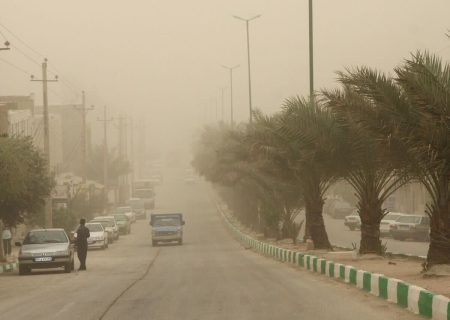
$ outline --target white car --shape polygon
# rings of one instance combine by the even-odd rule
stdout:
[[[88,241],[88,248],[99,248],[104,249],[108,248],[109,243],[108,240],[108,234],[104,228],[101,223],[86,223],[85,226],[89,229],[90,235],[91,236],[87,239]]]
[[[381,220],[380,225],[380,234],[382,237],[391,236],[391,227],[399,217],[406,215],[406,214],[394,212],[390,212]]]
[[[125,214],[129,219],[131,223],[137,222],[136,221],[136,215],[131,206],[125,206],[121,207],[117,207],[114,211],[114,213],[121,214]]]
[[[114,216],[100,216],[96,217],[88,223],[98,222],[102,224],[108,233],[111,229],[112,239],[113,240],[118,240],[119,238],[119,228],[115,219]],[[105,227],[104,222],[109,222],[109,224]],[[109,242],[112,243],[112,241]]]

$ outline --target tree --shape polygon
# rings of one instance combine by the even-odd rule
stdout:
[[[395,145],[391,144],[389,148],[379,142],[377,135],[360,120],[364,116],[360,114],[361,109],[368,110],[372,109],[371,102],[355,92],[347,85],[342,90],[328,91],[323,91],[327,107],[333,111],[336,119],[341,125],[346,134],[345,140],[348,146],[349,154],[347,158],[344,178],[354,189],[358,201],[357,206],[358,213],[361,219],[361,238],[359,250],[361,254],[369,253],[382,254],[382,247],[380,237],[380,222],[387,212],[382,206],[386,199],[402,186],[409,181],[409,175],[404,165],[406,161],[405,153]],[[404,160],[394,162],[393,158]]]
[[[352,71],[348,71],[340,76],[340,81],[371,102],[371,108],[367,109],[362,105],[364,113],[372,115],[361,119],[383,138],[382,142],[388,147],[393,140],[408,153],[413,173],[417,176],[417,180],[427,189],[431,199],[427,205],[426,212],[430,217],[431,221],[430,244],[425,269],[440,264],[450,264],[450,68],[449,64],[444,64],[437,56],[427,53],[418,52],[395,69],[396,78],[389,77],[375,70],[365,67],[358,68]]]
[[[49,195],[54,183],[53,179],[48,173],[46,161],[32,143],[31,138],[10,138],[3,135],[0,140],[0,219],[3,223],[13,226],[38,213],[44,205],[44,199]],[[4,259],[3,254],[3,250],[0,250],[0,259]]]

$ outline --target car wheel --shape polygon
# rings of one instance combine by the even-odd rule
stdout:
[[[20,266],[19,264],[19,275],[26,275],[30,273],[31,271],[31,269],[29,267],[25,266]]]
[[[355,227],[353,226],[349,226],[349,229],[352,231],[356,230],[355,229]]]
[[[64,266],[64,272],[66,273],[70,273],[72,270],[72,264],[73,263],[69,262]]]
[[[181,245],[183,244],[183,240],[181,238],[179,241],[178,239],[178,244]]]
[[[152,246],[156,247],[158,244],[158,242],[153,240],[152,242]]]

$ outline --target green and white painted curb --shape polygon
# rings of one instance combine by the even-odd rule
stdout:
[[[312,272],[322,274],[331,278],[335,278],[381,298],[389,301],[407,309],[412,312],[431,319],[442,320],[450,320],[450,299],[442,295],[437,295],[424,289],[397,279],[387,277],[383,275],[356,269],[356,268],[331,261],[297,251],[290,250],[272,245],[255,239],[241,232],[228,218],[223,212],[219,209],[229,228],[239,241],[245,245],[264,255],[280,261],[289,263],[306,269]]]
[[[18,268],[18,262],[13,262],[9,263],[0,263],[0,274],[5,272],[9,272],[14,270]]]

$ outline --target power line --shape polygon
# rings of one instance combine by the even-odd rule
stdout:
[[[23,51],[16,46],[15,45],[11,45],[11,47],[18,51],[20,53],[26,58],[35,64],[39,66],[41,66],[41,62],[39,62],[33,58],[31,57]]]
[[[36,50],[34,49],[18,36],[3,24],[0,21],[0,26],[4,28],[7,31],[15,38],[30,50],[34,52],[36,54],[42,58],[45,58],[45,56]]]
[[[21,72],[29,76],[29,75],[33,74],[29,72],[6,60],[2,58],[0,58],[0,61],[2,61],[6,64],[7,64],[12,67]]]

